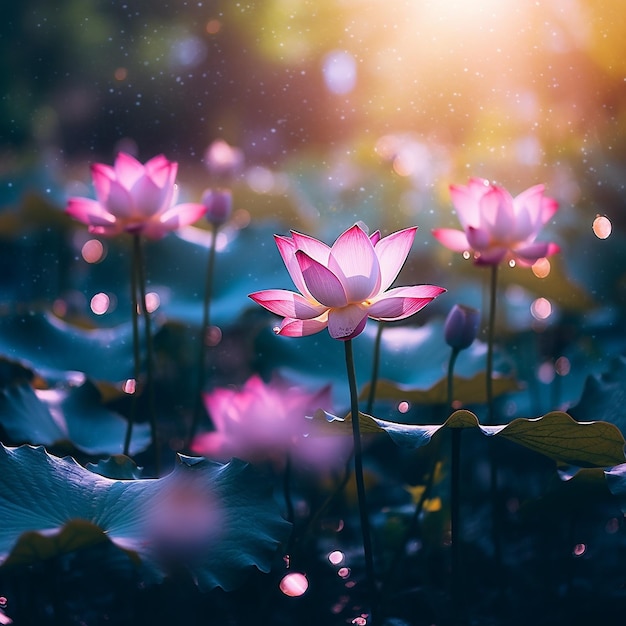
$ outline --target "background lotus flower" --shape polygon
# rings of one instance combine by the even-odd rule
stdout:
[[[557,212],[558,204],[554,199],[544,196],[544,185],[537,185],[529,188],[514,198],[502,187],[496,186],[481,178],[470,178],[468,185],[451,185],[450,190],[453,203],[463,230],[447,229],[435,229],[432,234],[444,245],[454,251],[461,252],[472,250],[475,256],[475,263],[481,265],[496,265],[507,258],[512,259],[524,266],[531,265],[539,259],[558,252],[559,248],[555,243],[535,241],[542,227]]]
[[[194,439],[191,446],[192,451],[217,460],[225,461],[233,457],[252,462],[269,460],[280,466],[284,465],[288,452],[294,465],[305,464],[323,467],[346,463],[345,451],[350,442],[344,437],[314,436],[315,423],[305,417],[312,416],[317,409],[327,409],[332,406],[330,385],[312,393],[277,376],[268,385],[257,375],[253,375],[241,389],[229,388],[218,388],[204,395],[204,400],[216,430],[212,432],[199,434]]]
[[[275,236],[277,246],[289,273],[300,293],[277,289],[260,291],[249,295],[256,303],[285,318],[276,330],[277,334],[296,337],[314,334],[327,327],[331,336],[336,339],[349,340],[363,331],[368,317],[384,321],[401,320],[414,314],[446,290],[438,286],[426,285],[399,287],[387,291],[399,273],[409,253],[417,227],[402,230],[381,239],[379,231],[369,237],[358,224],[343,232],[331,247],[311,237],[292,231],[292,237]]]
[[[176,204],[178,189],[175,183],[178,165],[161,155],[152,158],[143,165],[132,156],[122,152],[117,157],[113,167],[99,163],[94,164],[91,169],[97,200],[80,197],[69,198],[66,213],[89,226],[89,231],[95,234],[112,236],[125,232],[143,235],[154,240],[163,237],[166,233],[192,223],[201,217],[207,210],[203,204],[195,203]]]

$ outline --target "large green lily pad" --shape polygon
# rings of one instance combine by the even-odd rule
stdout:
[[[79,386],[45,390],[35,390],[26,383],[6,387],[0,391],[0,422],[14,444],[28,443],[38,445],[70,447],[91,455],[118,454],[122,452],[128,422],[120,415],[104,407],[98,389],[89,380]],[[150,443],[150,429],[148,423],[134,424],[129,452],[134,455],[146,449]]]
[[[202,590],[216,587],[231,590],[237,587],[252,567],[268,572],[278,546],[286,540],[291,526],[280,515],[272,496],[271,485],[249,465],[236,459],[225,465],[198,458],[179,456],[179,461],[172,473],[160,479],[130,480],[111,480],[83,468],[72,459],[52,456],[42,447],[8,448],[0,445],[0,509],[3,515],[0,530],[0,561],[3,567],[21,564],[108,540],[139,562],[147,580],[159,580],[167,573],[169,565],[186,568]]]
[[[560,463],[578,467],[608,467],[626,461],[624,453],[625,438],[615,425],[604,422],[577,422],[565,412],[555,411],[538,418],[518,418],[505,425],[488,426],[480,424],[476,415],[464,409],[453,413],[443,424],[426,425],[403,424],[379,419],[363,413],[358,414],[362,433],[385,433],[397,444],[403,447],[417,448],[427,444],[436,433],[443,428],[477,428],[485,435],[502,437],[540,453]],[[346,433],[351,431],[351,417],[341,418],[319,410],[313,419],[327,424],[326,428],[343,429]]]

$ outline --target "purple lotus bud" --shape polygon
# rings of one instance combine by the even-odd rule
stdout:
[[[208,189],[203,192],[201,202],[207,208],[206,217],[209,223],[215,226],[220,226],[227,222],[232,213],[232,194],[230,190],[216,189]]]
[[[468,348],[477,336],[480,320],[480,312],[476,309],[463,305],[454,305],[447,317],[444,328],[444,336],[446,341],[453,349],[460,350]]]

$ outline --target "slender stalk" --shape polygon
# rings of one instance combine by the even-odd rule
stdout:
[[[129,451],[134,423],[137,400],[137,388],[139,383],[140,369],[140,343],[139,339],[138,308],[138,288],[137,284],[138,280],[138,266],[140,261],[137,255],[137,250],[134,244],[131,265],[131,315],[133,340],[134,370],[135,388],[132,395],[130,414],[128,420],[124,443],[123,454],[129,457]]]
[[[137,267],[137,274],[139,286],[140,299],[140,303],[144,317],[144,323],[146,340],[147,362],[147,387],[152,444],[154,449],[155,472],[157,476],[160,474],[160,444],[158,436],[155,398],[154,379],[154,355],[151,326],[151,317],[147,307],[146,294],[146,285],[143,255],[140,234],[133,235],[135,255],[138,260]]]
[[[462,600],[461,596],[462,584],[460,550],[460,487],[461,483],[460,476],[461,441],[462,428],[451,428],[451,435],[452,439],[451,446],[451,582],[453,609],[457,614],[460,610]],[[451,411],[453,402],[454,366],[460,350],[457,348],[453,348],[449,359],[447,377],[447,403]]]
[[[494,421],[493,390],[493,353],[495,330],[497,291],[498,264],[491,265],[490,288],[489,319],[487,347],[486,382],[487,410],[487,424],[493,425]]]
[[[345,347],[346,365],[350,391],[352,428],[354,445],[354,464],[362,537],[369,594],[371,599],[370,606],[370,626],[375,626],[376,622],[377,597],[370,529],[366,499],[363,471],[362,447],[360,433],[358,399],[356,379],[352,346],[352,339],[344,341]]]
[[[192,421],[187,441],[187,448],[189,449],[195,436],[199,425],[203,407],[202,396],[202,392],[206,371],[206,355],[207,335],[210,325],[210,305],[212,297],[213,281],[216,253],[216,245],[219,228],[217,224],[213,226],[211,246],[209,251],[205,281],[205,285],[203,305],[203,316],[199,338],[197,370],[197,387],[195,397]]]
[[[384,322],[380,321],[378,324],[377,332],[375,340],[370,384],[366,408],[366,413],[371,416],[376,395],[376,389],[378,380],[380,363],[380,350],[382,334],[384,327]]]
[[[492,537],[494,552],[495,573],[502,595],[503,591],[501,531],[501,520],[498,493],[498,462],[492,440],[488,444],[490,467],[490,490],[492,510]],[[498,265],[493,264],[491,268],[489,318],[486,374],[487,418],[487,424],[493,425],[495,421],[495,416],[493,390],[493,355],[496,313]]]

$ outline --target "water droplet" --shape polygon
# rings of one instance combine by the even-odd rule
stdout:
[[[279,586],[281,591],[286,595],[290,597],[298,597],[304,594],[308,588],[308,581],[305,575],[301,573],[297,573],[290,573],[283,577]]]
[[[609,237],[612,231],[612,224],[610,220],[605,216],[598,215],[593,222],[592,228],[594,233],[597,237],[601,239],[605,239]]]
[[[136,390],[136,380],[133,378],[131,378],[126,380],[123,384],[122,388],[124,392],[125,393],[130,394],[134,394]]]
[[[350,568],[344,567],[343,567],[338,570],[337,574],[342,578],[347,578],[350,576],[351,572]]]
[[[408,412],[410,408],[410,404],[405,401],[403,401],[398,404],[398,411],[403,414]]]
[[[555,370],[557,374],[561,376],[565,376],[569,373],[571,368],[571,364],[568,358],[563,355],[556,360],[555,365]]]
[[[544,257],[537,260],[532,266],[532,270],[535,276],[539,278],[544,278],[548,276],[551,269],[551,265],[548,259]]]
[[[93,264],[98,263],[104,259],[106,252],[103,244],[99,240],[91,239],[86,242],[82,247],[81,252],[83,259],[88,263]]]
[[[577,557],[581,556],[585,553],[587,548],[586,544],[582,543],[580,543],[575,545],[573,549],[572,554]]]
[[[470,251],[466,251],[468,250],[464,251],[462,255],[464,259],[468,260],[469,258],[470,260],[471,255]]]
[[[544,320],[548,318],[552,313],[552,307],[550,301],[543,297],[535,299],[531,305],[531,313],[534,318],[538,320]]]
[[[148,313],[152,313],[158,309],[160,305],[160,297],[158,293],[154,292],[146,293],[145,300],[145,305]]]
[[[0,608],[6,608],[6,607],[8,603],[8,599],[4,596],[0,596]]]
[[[327,557],[330,563],[334,565],[338,565],[342,563],[344,561],[345,557],[344,553],[338,550],[331,552]]]
[[[98,293],[93,296],[90,302],[90,307],[93,313],[97,315],[102,315],[108,311],[110,304],[110,299],[108,295],[104,293]]]

